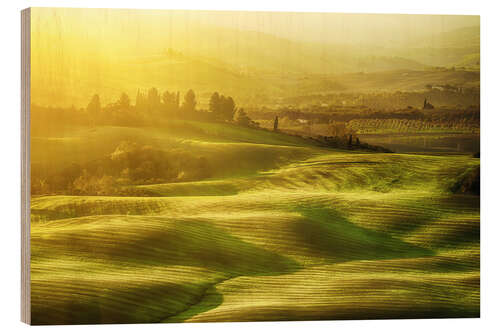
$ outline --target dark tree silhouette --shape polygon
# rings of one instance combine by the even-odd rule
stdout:
[[[246,113],[243,108],[240,108],[237,113],[236,122],[238,125],[247,126],[251,125],[252,124],[252,120],[250,119]]]
[[[191,88],[190,90],[188,90],[184,97],[184,101],[182,107],[186,112],[194,112],[196,107],[197,102],[196,101],[196,97],[194,92]]]
[[[209,106],[209,110],[213,113],[214,119],[221,121],[232,121],[234,117],[236,111],[236,107],[233,98],[229,96],[225,97],[224,95],[220,95],[215,91],[210,98]]]
[[[125,93],[122,93],[117,103],[117,104],[120,109],[129,109],[130,107],[130,100],[129,96]]]
[[[220,94],[219,96],[218,92],[214,92],[211,96],[209,103],[209,110],[215,114],[218,114],[220,110]]]
[[[278,116],[275,116],[274,124],[273,129],[275,131],[279,130],[278,129]]]
[[[148,94],[147,101],[149,111],[155,111],[159,109],[160,107],[160,101],[161,99],[158,90],[155,88],[151,88],[148,90]]]
[[[178,109],[178,96],[177,94],[173,92],[166,91],[162,94],[161,98],[163,105],[164,108],[167,112],[172,113],[177,111]]]
[[[222,102],[223,115],[223,119],[227,121],[232,121],[236,110],[234,101],[232,97],[228,96],[228,97],[223,99]]]
[[[87,112],[92,115],[96,115],[100,113],[101,109],[100,99],[98,94],[95,94],[87,106]]]
[[[146,98],[140,89],[138,89],[136,97],[136,101],[135,106],[138,111],[145,111],[147,107],[147,102]]]

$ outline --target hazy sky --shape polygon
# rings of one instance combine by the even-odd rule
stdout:
[[[305,41],[340,43],[375,43],[379,41],[404,41],[410,39],[437,34],[459,28],[479,25],[479,16],[439,15],[406,15],[384,14],[353,14],[331,13],[295,13],[273,12],[192,12],[188,14],[193,20],[221,26],[269,33],[291,39],[297,39]]]
[[[171,59],[165,59],[166,49],[171,48],[184,54],[204,59],[212,64],[222,63],[233,66],[236,72],[241,69],[254,68],[286,73],[291,70],[307,72],[346,71],[360,71],[364,69],[348,61],[361,57],[371,56],[379,49],[388,49],[389,55],[393,56],[393,48],[423,46],[430,49],[447,47],[437,36],[444,32],[459,28],[479,25],[479,16],[461,16],[317,13],[191,11],[104,9],[38,8],[33,8],[31,18],[31,28],[32,100],[46,105],[55,104],[80,97],[86,101],[97,91],[110,98],[124,91],[131,94],[139,87],[150,87],[166,81],[176,89],[202,82],[208,86],[221,79],[222,72],[212,73],[210,66],[196,62],[182,68],[182,75],[173,73],[183,65]],[[342,53],[350,48],[330,44],[354,44],[357,53]],[[454,45],[460,48],[470,42],[461,40],[460,33]],[[147,57],[163,57],[156,67],[150,65],[152,60]],[[289,42],[289,40],[315,42],[315,44]],[[324,59],[334,56],[341,57],[335,61]],[[278,38],[265,36],[261,33],[282,37]],[[320,66],[330,64],[327,69]],[[243,34],[239,31],[253,31]]]
[[[49,25],[67,32],[71,29],[78,30],[84,28],[88,35],[97,34],[135,38],[145,38],[153,33],[161,32],[165,35],[172,31],[189,33],[207,26],[215,26],[262,32],[294,40],[309,41],[328,43],[371,44],[402,42],[425,36],[427,37],[458,28],[479,25],[479,16],[437,15],[356,14],[326,13],[253,12],[241,11],[236,12],[214,11],[126,10],[78,9],[46,9],[42,9],[44,22],[35,22],[35,24]],[[63,26],[58,25],[58,20],[68,18]]]

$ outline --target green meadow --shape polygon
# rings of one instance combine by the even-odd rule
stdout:
[[[460,189],[470,173],[479,167],[479,159],[468,155],[436,155],[383,153],[322,147],[303,137],[215,122],[172,121],[162,127],[121,127],[101,126],[61,132],[56,136],[31,136],[32,164],[42,174],[63,171],[72,160],[83,164],[111,156],[121,143],[128,140],[177,157],[187,153],[205,157],[211,173],[202,175],[181,171],[175,181],[122,184],[130,193],[33,195],[31,201],[31,311],[33,324],[243,321],[455,317],[478,317],[480,313],[479,297],[480,213],[479,196]]]

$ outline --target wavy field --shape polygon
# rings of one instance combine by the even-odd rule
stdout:
[[[134,186],[141,197],[99,196],[33,196],[31,203],[31,255],[32,319],[34,324],[166,322],[397,318],[445,317],[479,317],[479,195],[451,193],[450,188],[467,171],[479,166],[479,160],[468,156],[438,156],[341,151],[315,147],[298,138],[269,132],[207,125],[188,138],[177,137],[173,129],[167,136],[156,131],[136,129],[101,129],[91,134],[79,134],[81,142],[88,142],[89,135],[99,142],[112,130],[113,139],[103,141],[102,151],[131,133],[149,143],[202,151],[218,162],[215,176],[205,180]],[[55,157],[68,142],[51,140]],[[86,149],[73,138],[72,149]]]

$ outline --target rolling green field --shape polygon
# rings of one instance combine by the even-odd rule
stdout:
[[[51,195],[33,196],[31,202],[31,309],[33,324],[177,322],[453,317],[478,317],[480,313],[479,231],[480,227],[479,196],[465,193],[453,193],[450,189],[463,174],[479,166],[479,159],[463,155],[388,154],[320,148],[298,137],[222,124],[188,122],[160,129],[106,127],[76,131],[52,138],[32,137],[32,162],[56,171],[69,161],[111,154],[120,141],[130,139],[162,149],[177,149],[207,156],[214,170],[210,179],[131,186],[144,195],[135,197],[115,196]]]

